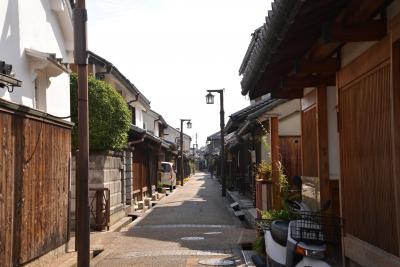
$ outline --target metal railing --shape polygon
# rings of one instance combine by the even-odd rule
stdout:
[[[90,188],[89,191],[95,191],[91,199],[90,206],[90,210],[93,220],[91,226],[95,231],[101,231],[105,229],[109,230],[110,216],[110,190],[107,188]]]

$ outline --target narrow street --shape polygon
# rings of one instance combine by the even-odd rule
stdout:
[[[254,230],[245,228],[241,222],[233,214],[226,199],[221,198],[220,184],[216,180],[210,179],[210,175],[203,173],[198,173],[189,180],[183,187],[179,187],[169,196],[164,198],[144,217],[121,231],[118,235],[93,262],[94,266],[203,266],[198,261],[213,259],[227,259],[235,261],[236,266],[243,264],[240,244],[253,242],[255,235]]]

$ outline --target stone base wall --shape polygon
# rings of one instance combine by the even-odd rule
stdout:
[[[131,193],[127,192],[131,183],[131,160],[126,159],[126,154],[131,155],[131,152],[123,152],[119,153],[113,152],[108,152],[104,153],[92,153],[89,157],[89,204],[91,204],[96,191],[91,189],[106,188],[110,190],[110,226],[126,215],[125,210],[130,198]],[[75,222],[76,198],[76,157],[72,156],[71,181],[71,227],[74,228]],[[91,212],[91,222],[93,222],[93,216]],[[93,206],[93,211],[96,209]],[[93,203],[95,206],[95,199]]]

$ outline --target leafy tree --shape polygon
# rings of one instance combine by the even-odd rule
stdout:
[[[97,80],[91,75],[89,78],[89,90],[88,94],[89,100],[89,143],[90,151],[101,151],[112,150],[117,151],[121,150],[127,145],[128,133],[131,123],[131,112],[122,96],[109,84],[103,81]],[[71,119],[75,124],[72,130],[72,144],[73,150],[78,149],[78,126],[77,97],[77,75],[72,73],[70,80],[71,114]]]

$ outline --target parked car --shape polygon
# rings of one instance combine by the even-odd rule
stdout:
[[[169,162],[161,162],[161,179],[160,184],[163,186],[169,186],[171,190],[176,187],[176,174],[173,163]]]

